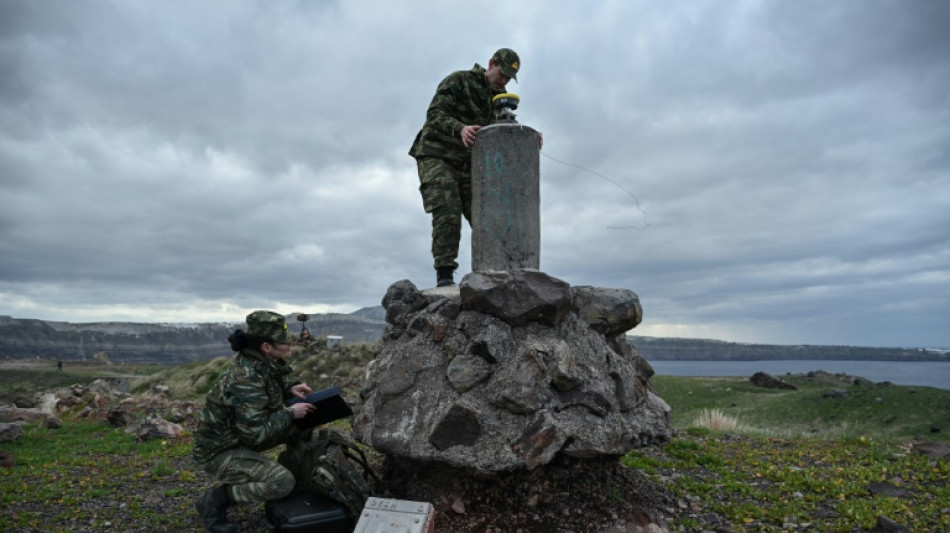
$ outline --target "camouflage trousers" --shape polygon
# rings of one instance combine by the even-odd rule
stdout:
[[[291,492],[296,484],[293,474],[278,462],[248,448],[236,448],[223,452],[204,465],[205,470],[218,481],[230,487],[229,492],[234,503],[259,503],[282,498]]]
[[[439,159],[429,157],[416,159],[420,181],[419,189],[422,196],[425,212],[432,214],[432,243],[431,250],[435,267],[452,267],[453,270],[458,268],[457,258],[461,236],[462,217],[471,222],[472,187],[470,162],[460,167]]]

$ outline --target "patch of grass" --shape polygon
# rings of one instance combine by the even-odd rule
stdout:
[[[153,479],[159,479],[170,476],[175,472],[169,465],[166,461],[159,461],[154,467],[151,472]]]
[[[230,362],[232,357],[219,357],[212,360],[168,367],[160,371],[134,381],[131,388],[133,395],[148,392],[153,386],[160,385],[168,386],[172,392],[173,397],[179,399],[195,399],[204,396]]]
[[[779,436],[816,436],[849,439],[864,437],[895,442],[918,438],[950,443],[950,390],[927,387],[889,386],[871,384],[851,385],[803,377],[782,376],[783,380],[796,386],[798,390],[766,389],[752,385],[747,378],[655,376],[651,379],[657,392],[673,409],[671,416],[674,427],[683,430],[695,425],[695,420],[705,412],[719,412],[722,418],[732,418],[741,422],[743,433],[760,433]],[[826,393],[835,389],[844,390],[844,396],[834,398]],[[932,433],[931,427],[941,430]]]
[[[698,427],[705,428],[711,431],[720,432],[724,432],[737,431],[740,427],[737,417],[727,415],[718,409],[713,409],[703,409],[693,422],[693,427]]]
[[[684,500],[727,518],[735,532],[790,530],[784,524],[809,524],[812,531],[853,531],[857,526],[869,530],[878,514],[885,514],[916,531],[950,531],[950,515],[940,513],[950,499],[947,461],[933,462],[907,452],[900,444],[914,437],[950,442],[950,391],[923,387],[851,385],[800,378],[781,377],[800,388],[796,391],[765,389],[751,385],[746,378],[693,378],[658,376],[652,379],[658,394],[672,407],[672,422],[681,436],[658,450],[636,450],[620,458],[623,464],[662,479]],[[113,530],[202,531],[192,502],[212,482],[190,459],[192,441],[189,433],[177,440],[138,442],[130,435],[103,422],[74,419],[66,413],[63,428],[54,431],[26,425],[23,438],[0,446],[17,460],[13,468],[0,470],[0,531],[44,530],[63,531]],[[369,347],[356,347],[295,353],[292,362],[299,375],[315,389],[359,378],[375,352]],[[198,399],[231,360],[228,356],[212,361],[157,369],[137,382],[136,390],[143,392],[158,384],[168,385],[178,399]],[[86,383],[98,377],[56,372],[54,367],[32,374],[34,390],[54,387],[47,379],[62,374],[63,384]],[[867,487],[871,482],[897,482],[912,492],[913,498],[899,499],[871,495]],[[696,531],[700,522],[687,517],[674,524],[670,531]],[[735,422],[735,428],[696,423],[705,411],[710,419]],[[23,374],[0,372],[0,384],[21,382]],[[844,397],[825,397],[830,389],[845,389]],[[237,513],[256,514],[261,509],[248,506]],[[942,432],[930,433],[931,425],[944,428]],[[128,373],[145,374],[141,368]]]
[[[37,530],[52,531],[97,530],[108,527],[112,530],[140,530],[147,524],[150,530],[202,531],[192,508],[195,496],[206,487],[199,482],[193,471],[196,466],[190,459],[192,442],[189,436],[174,440],[156,440],[137,442],[133,436],[104,422],[74,419],[65,414],[61,429],[51,430],[34,425],[24,426],[24,436],[15,441],[0,444],[0,450],[15,458],[15,467],[0,470],[0,498],[6,511],[0,514],[0,531]],[[104,502],[93,506],[92,501]]]
[[[289,361],[295,370],[294,376],[316,390],[334,386],[347,386],[354,387],[362,382],[366,366],[375,356],[375,344],[368,343],[347,345],[328,348],[322,343],[316,343],[306,348],[296,346]],[[133,380],[131,390],[133,394],[147,393],[154,385],[164,385],[171,389],[173,398],[181,400],[201,400],[225,370],[232,360],[234,356],[223,356],[207,361],[166,367],[149,375]]]
[[[811,524],[809,531],[850,532],[857,526],[872,529],[878,515],[883,514],[916,531],[950,531],[950,516],[942,511],[950,499],[950,464],[907,453],[897,445],[868,439],[838,441],[810,438],[772,438],[756,436],[700,436],[684,435],[663,447],[664,459],[647,457],[646,451],[636,450],[622,457],[623,464],[640,468],[649,474],[677,473],[670,476],[673,492],[683,497],[687,494],[698,500],[702,508],[725,516],[738,532],[795,530],[785,524]],[[909,498],[894,498],[870,494],[869,485],[878,482],[897,484],[911,492]],[[671,531],[695,531],[687,519],[674,525]]]

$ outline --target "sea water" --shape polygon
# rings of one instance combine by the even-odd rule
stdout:
[[[867,379],[873,382],[887,381],[899,385],[927,386],[946,389],[950,389],[950,362],[856,361],[832,360],[772,360],[750,361],[686,361],[650,360],[650,364],[658,375],[689,376],[729,376],[748,377],[757,372],[765,372],[778,378],[787,373],[802,374],[812,371],[822,370],[831,373],[842,373]]]

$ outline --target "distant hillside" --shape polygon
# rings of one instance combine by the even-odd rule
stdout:
[[[881,361],[885,360],[910,361],[950,361],[950,350],[935,350],[902,348],[810,345],[775,345],[738,343],[704,339],[666,338],[639,336],[628,336],[628,341],[635,346],[643,357],[648,360],[854,360]]]
[[[15,319],[8,316],[0,316],[0,358],[11,359],[44,358],[70,360],[87,360],[97,353],[105,352],[113,362],[175,364],[207,360],[232,354],[226,338],[236,329],[244,327],[243,323],[227,324],[161,324],[114,322],[104,323],[71,323],[26,319]],[[314,314],[304,323],[313,336],[339,335],[348,343],[378,341],[385,326],[385,321],[344,314]],[[286,318],[294,334],[299,334],[304,324],[296,320],[296,314]]]
[[[232,354],[227,342],[228,335],[244,324],[160,324],[115,322],[101,323],[66,323],[0,316],[0,358],[11,359],[41,358],[71,360],[85,360],[100,352],[105,352],[113,362],[175,364],[207,360]],[[844,346],[775,345],[735,343],[714,340],[628,336],[629,340],[647,360],[760,360],[783,359],[939,361],[950,361],[950,351],[895,348],[875,348]],[[382,305],[360,309],[350,314],[313,314],[303,323],[297,320],[297,315],[288,315],[287,320],[291,330],[297,335],[305,325],[313,336],[339,335],[345,343],[377,342],[386,327]]]
[[[386,311],[380,304],[379,306],[365,307],[351,313],[352,316],[356,316],[383,321],[385,321]]]

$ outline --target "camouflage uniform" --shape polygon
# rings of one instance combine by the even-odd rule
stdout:
[[[470,223],[471,211],[471,150],[463,144],[459,134],[466,125],[487,126],[495,119],[490,98],[505,91],[493,91],[485,78],[485,69],[476,63],[471,70],[454,72],[441,81],[428,108],[426,122],[417,135],[409,152],[417,161],[421,193],[425,210],[432,215],[432,253],[435,267],[458,268],[457,258],[461,233],[461,222],[463,215]],[[506,67],[513,61],[515,70],[506,74],[516,73],[518,67],[517,54],[507,49],[500,49],[492,59],[500,60],[499,54],[508,53]]]
[[[234,360],[208,393],[205,406],[198,416],[193,457],[215,479],[229,486],[229,494],[234,503],[261,502],[282,497],[291,492],[295,484],[294,478],[290,471],[275,461],[259,453],[301,435],[294,423],[291,409],[285,406],[284,401],[292,397],[291,388],[297,383],[287,380],[292,368],[285,361],[269,357],[252,348],[244,348],[236,356]],[[292,342],[293,337],[288,333],[282,315],[265,311],[258,311],[248,316],[248,333],[258,335],[275,342]]]

